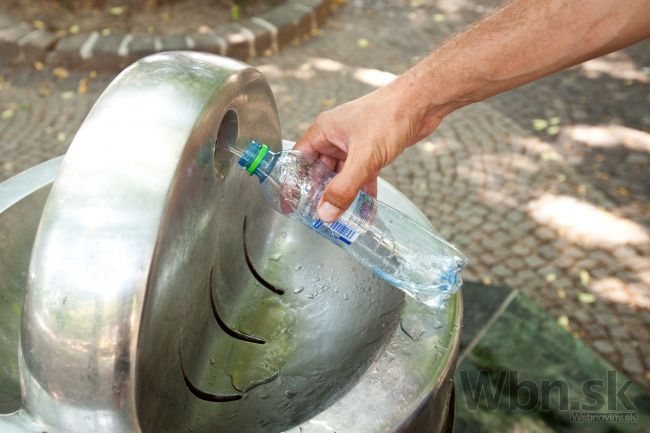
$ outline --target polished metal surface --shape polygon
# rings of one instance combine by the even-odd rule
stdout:
[[[279,123],[271,91],[260,74],[244,64],[212,55],[177,52],[148,56],[123,72],[102,95],[77,134],[45,202],[59,160],[35,168],[0,185],[0,262],[2,315],[11,319],[0,327],[0,356],[5,367],[0,372],[0,432],[222,432],[226,433],[321,432],[435,432],[445,421],[461,321],[461,301],[456,295],[435,311],[419,305],[350,260],[341,250],[263,204],[256,181],[246,176],[224,146],[257,138],[277,149],[281,146]],[[380,198],[428,225],[416,207],[390,185],[380,181]],[[25,295],[19,341],[18,332],[23,291]],[[37,220],[42,215],[32,248]],[[27,279],[28,256],[33,251]]]

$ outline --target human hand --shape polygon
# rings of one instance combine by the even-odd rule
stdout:
[[[350,205],[361,189],[372,195],[376,195],[377,179],[380,170],[391,162],[406,148],[432,132],[441,119],[430,119],[424,109],[419,109],[417,105],[399,85],[389,85],[357,99],[320,114],[315,121],[294,147],[312,159],[319,159],[338,174],[329,182],[318,204],[318,215],[324,222],[331,222],[337,219]]]

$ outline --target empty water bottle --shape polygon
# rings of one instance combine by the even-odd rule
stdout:
[[[335,173],[319,160],[312,162],[299,151],[271,152],[266,145],[251,141],[243,153],[234,147],[230,149],[240,156],[239,163],[249,174],[258,176],[262,193],[270,205],[283,214],[304,224],[347,251],[358,261],[369,268],[376,274],[411,296],[428,305],[435,305],[459,288],[461,283],[459,273],[466,264],[464,255],[432,230],[422,226],[406,215],[360,191],[353,203],[336,222],[326,223],[319,219],[316,211],[318,202],[326,186]]]

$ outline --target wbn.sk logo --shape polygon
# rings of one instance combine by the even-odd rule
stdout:
[[[459,370],[460,382],[466,406],[471,411],[477,410],[540,411],[568,412],[572,422],[637,422],[637,408],[626,393],[633,382],[619,378],[615,371],[608,371],[605,379],[589,379],[580,384],[571,384],[561,379],[535,381],[528,379],[519,380],[518,371],[502,370],[497,373],[486,370],[480,370],[477,375],[465,370]],[[581,389],[570,389],[570,386],[579,386]]]

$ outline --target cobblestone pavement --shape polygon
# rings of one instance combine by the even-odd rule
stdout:
[[[447,118],[434,134],[408,150],[381,173],[422,208],[440,232],[466,252],[470,260],[465,279],[511,286],[531,296],[564,326],[584,339],[598,352],[650,390],[650,109],[650,43],[646,42],[539,81],[512,92],[463,109]],[[285,137],[296,140],[319,112],[363,94],[385,83],[501,0],[359,1],[337,11],[321,35],[272,57],[258,59],[254,62],[270,81],[278,103]],[[0,72],[11,84],[0,84],[0,177],[5,178],[44,159],[63,153],[81,121],[111,76],[100,75],[90,80],[87,95],[76,94],[79,81],[89,75],[72,72],[69,78],[52,78],[52,71],[12,70],[3,67]]]

